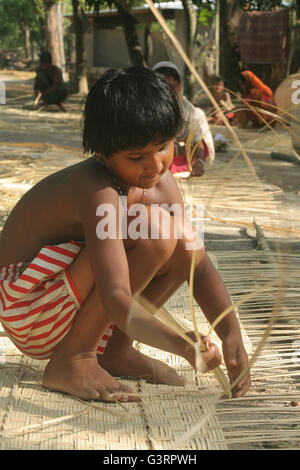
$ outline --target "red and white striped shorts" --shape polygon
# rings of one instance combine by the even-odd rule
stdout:
[[[29,263],[20,262],[0,268],[0,320],[3,327],[12,341],[22,353],[35,359],[50,359],[54,347],[60,342],[70,329],[82,302],[69,274],[68,268],[83,247],[83,243],[71,241],[62,244],[43,247],[34,259]],[[97,350],[99,354],[103,353],[113,330],[113,324],[111,324],[102,337]]]

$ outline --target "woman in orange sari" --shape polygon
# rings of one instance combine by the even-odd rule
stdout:
[[[245,124],[250,121],[259,127],[266,125],[266,122],[273,127],[277,123],[275,116],[277,109],[272,90],[259,79],[253,72],[247,70],[240,73],[239,83],[242,89],[243,93],[242,97],[249,106],[249,110],[237,113],[240,124]],[[254,107],[255,110],[251,109],[250,106]],[[263,113],[264,109],[267,113]]]

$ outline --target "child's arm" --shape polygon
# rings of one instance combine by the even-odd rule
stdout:
[[[206,253],[202,260],[196,267],[194,277],[194,297],[197,302],[204,313],[208,321],[212,324],[219,314],[232,304],[231,300],[220,276]],[[233,382],[237,376],[248,366],[248,357],[243,345],[242,337],[237,319],[233,310],[216,326],[215,330],[222,342],[224,358],[230,380]],[[233,397],[239,397],[246,393],[250,385],[250,374],[248,373],[236,386],[233,391]]]
[[[227,107],[228,105],[228,110],[232,110],[234,107],[232,103],[231,97],[229,93],[227,92],[225,92]]]
[[[129,295],[124,292],[120,292],[112,298],[109,307],[113,313],[112,317],[116,323],[119,329],[132,338],[143,343],[157,348],[184,357],[195,369],[195,349],[180,336],[170,328],[159,320],[155,318],[142,306]],[[207,350],[201,356],[209,369],[214,369],[221,363],[221,356],[217,347],[206,338]],[[190,333],[188,334],[196,344],[196,338],[194,334]],[[129,312],[125,316],[124,312]]]
[[[211,262],[203,247],[195,267],[193,292],[195,299],[205,315],[207,319],[211,324],[224,310],[232,305],[229,294],[219,274]],[[224,359],[231,382],[248,366],[248,357],[243,345],[239,324],[233,310],[216,326],[216,332],[222,341]],[[167,183],[166,202],[170,205],[176,202],[184,206],[181,194],[176,182],[171,174]],[[233,397],[239,397],[246,393],[250,385],[250,374],[248,373],[243,380],[238,383],[233,391]]]

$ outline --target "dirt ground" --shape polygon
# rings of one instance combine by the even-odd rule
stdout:
[[[74,94],[68,96],[66,104],[68,113],[46,112],[35,113],[29,109],[35,99],[32,92],[33,86],[34,72],[0,70],[0,80],[4,80],[6,87],[6,105],[1,105],[0,136],[0,142],[37,142],[60,143],[80,148],[81,144],[80,133],[81,114],[84,106],[84,96]],[[296,164],[271,159],[269,153],[273,151],[287,153],[291,153],[292,145],[289,132],[277,126],[275,132],[269,131],[235,129],[249,156],[255,165],[261,170],[261,174],[267,182],[277,185],[286,191],[299,196],[300,190],[299,173],[300,167]],[[226,126],[211,126],[213,135],[222,134],[230,140],[230,134]],[[221,158],[226,162],[231,156],[231,152],[223,155],[219,154],[217,158]],[[230,151],[234,151],[237,147],[235,143],[229,144]],[[33,123],[40,122],[37,129]],[[63,136],[57,133],[63,129]]]

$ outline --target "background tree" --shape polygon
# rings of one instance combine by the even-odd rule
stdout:
[[[45,49],[52,54],[52,58],[53,64],[54,64],[61,68],[63,75],[65,76],[66,69],[65,56],[64,46],[63,29],[63,3],[58,0],[43,0],[45,13]]]
[[[123,29],[128,50],[129,55],[132,65],[145,65],[146,63],[139,40],[136,26],[138,22],[130,12],[131,8],[135,5],[139,4],[141,2],[130,0],[85,0],[86,5],[95,12],[99,12],[101,7],[117,8]]]
[[[44,13],[41,2],[38,0],[2,0],[0,3],[0,16],[1,20],[0,37],[0,47],[7,48],[21,48],[25,58],[33,60],[35,57],[35,51],[42,48],[43,42],[43,37]]]
[[[116,0],[116,5],[121,21],[123,28],[127,46],[131,62],[133,65],[140,66],[146,65],[146,61],[144,56],[142,50],[139,40],[138,34],[136,26],[137,25],[137,21],[131,13],[130,11],[133,6],[132,0]]]
[[[195,56],[195,54],[203,54],[207,45],[211,40],[201,44],[199,41],[199,30],[201,25],[208,26],[208,19],[212,17],[215,7],[215,2],[210,0],[181,0],[183,6],[185,22],[185,28],[186,34],[185,38],[186,44],[186,52],[189,58],[194,64],[199,63],[200,58]],[[195,79],[186,66],[185,69],[185,92],[189,99],[193,100],[195,89]]]
[[[196,30],[196,15],[194,7],[192,0],[181,0],[184,12],[185,24],[186,53],[190,60],[193,62],[194,41]],[[187,67],[185,67],[185,91],[189,99],[193,100],[195,80],[193,75],[192,75]]]
[[[292,0],[292,23],[291,40],[290,51],[287,70],[287,74],[292,74],[300,71],[300,0]]]
[[[84,7],[83,3],[79,0],[72,0],[73,20],[74,29],[75,37],[75,47],[76,51],[75,58],[75,72],[74,76],[73,89],[70,91],[77,93],[77,92],[86,94],[88,91],[87,72],[86,67],[86,63],[84,49],[84,38],[85,24]]]
[[[241,2],[238,0],[217,0],[219,3],[219,18],[216,20],[220,22],[219,51],[219,69],[220,73],[226,80],[227,87],[233,90],[237,90],[239,88],[238,83],[238,77],[240,69],[239,64],[240,59],[239,48],[237,38],[237,34],[241,9]]]

